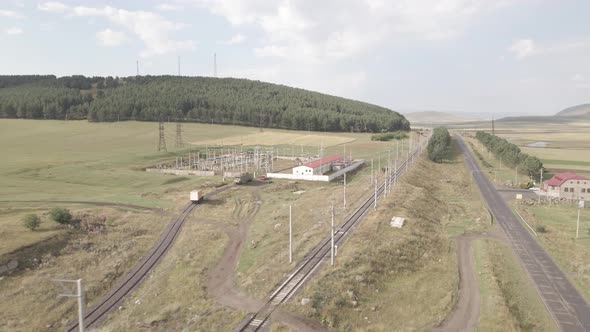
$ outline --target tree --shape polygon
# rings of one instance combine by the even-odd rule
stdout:
[[[50,212],[50,215],[51,219],[58,223],[63,225],[68,224],[71,222],[72,218],[70,211],[64,208],[56,207],[57,208],[53,208]]]
[[[35,231],[40,225],[41,221],[39,217],[35,214],[27,214],[23,219],[23,224],[24,226],[32,231]]]
[[[427,147],[428,155],[429,159],[435,162],[439,163],[450,155],[450,147],[451,139],[450,135],[448,131],[445,127],[438,127],[433,130],[433,134],[429,142]]]

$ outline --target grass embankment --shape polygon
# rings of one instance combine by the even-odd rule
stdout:
[[[479,239],[472,242],[473,246],[480,292],[481,306],[480,319],[476,331],[558,331],[557,327],[552,320],[530,281],[518,263],[514,255],[506,244],[490,239]]]
[[[541,226],[545,227],[546,232],[542,233],[538,232],[538,240],[548,252],[559,266],[568,276],[582,293],[586,299],[590,299],[590,211],[587,209],[581,209],[580,220],[579,239],[576,238],[577,205],[565,204],[553,204],[543,203],[543,205],[517,205],[516,207],[526,220],[535,229]]]
[[[390,196],[380,200],[377,211],[371,212],[354,232],[349,240],[339,249],[335,267],[325,265],[288,307],[320,320],[326,325],[342,331],[359,329],[368,330],[426,330],[438,325],[447,315],[455,303],[458,280],[455,248],[451,236],[466,230],[483,230],[489,225],[477,195],[472,195],[469,181],[459,155],[451,163],[435,164],[420,158],[414,165],[408,175],[404,176]],[[406,226],[402,229],[390,228],[389,222],[393,215],[407,217]],[[311,301],[306,305],[299,304],[304,297]]]
[[[54,278],[83,279],[85,286],[88,304],[92,304],[98,297],[115,284],[117,279],[124,274],[155,241],[165,225],[161,216],[150,212],[132,212],[125,209],[101,208],[78,208],[93,214],[100,214],[107,217],[106,228],[100,234],[90,234],[79,231],[63,231],[60,236],[35,247],[30,251],[25,250],[28,257],[21,257],[20,264],[27,270],[21,270],[0,279],[0,297],[5,300],[0,302],[0,330],[11,331],[61,331],[66,322],[76,318],[76,300],[69,298],[57,298],[60,288],[50,280]]]

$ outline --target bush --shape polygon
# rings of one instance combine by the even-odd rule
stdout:
[[[23,221],[23,225],[32,231],[34,231],[38,228],[39,228],[41,221],[39,217],[35,214],[28,214],[24,217]]]
[[[50,211],[50,215],[51,219],[58,223],[63,225],[68,224],[72,221],[72,216],[69,210],[62,208],[56,207]]]
[[[450,151],[451,138],[448,130],[444,127],[436,127],[433,131],[432,137],[431,137],[427,147],[428,155],[429,159],[435,162],[439,163],[443,160],[449,157]]]
[[[399,131],[397,132],[389,132],[377,134],[372,135],[371,138],[372,141],[389,141],[393,139],[399,140],[407,138],[408,136],[405,132]]]
[[[546,233],[547,231],[546,227],[542,225],[536,227],[536,232],[541,233]]]

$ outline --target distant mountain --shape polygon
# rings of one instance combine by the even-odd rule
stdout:
[[[563,117],[579,117],[590,118],[590,103],[588,104],[583,104],[567,108],[557,113],[556,116]]]
[[[447,112],[435,111],[417,111],[415,112],[404,112],[406,119],[412,123],[427,124],[440,124],[459,123],[475,121],[479,119],[471,117]]]

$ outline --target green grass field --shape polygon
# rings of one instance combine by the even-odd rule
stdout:
[[[590,209],[581,209],[580,218],[579,238],[576,240],[576,231],[577,209],[575,205],[567,203],[565,204],[547,204],[530,206],[524,205],[518,205],[517,208],[531,225],[535,229],[539,226],[544,226],[547,231],[539,234],[538,238],[540,242],[553,258],[560,267],[571,279],[580,290],[586,299],[590,299]]]

